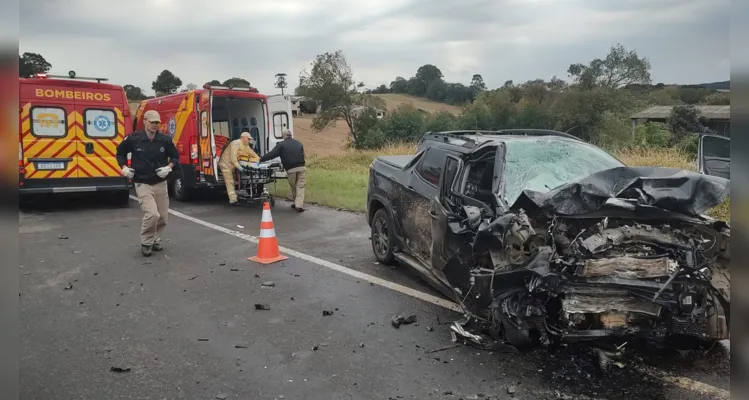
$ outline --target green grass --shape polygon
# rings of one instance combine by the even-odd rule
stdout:
[[[414,154],[415,146],[403,145],[401,146],[391,146],[375,151],[349,151],[337,156],[308,159],[307,171],[305,203],[314,204],[352,211],[365,211],[369,167],[374,158],[381,155],[391,155]],[[658,166],[671,167],[694,170],[694,165],[686,155],[674,149],[650,149],[621,152],[617,155],[625,164],[633,166]],[[730,220],[730,200],[707,212],[714,218],[725,220]],[[273,191],[275,196],[286,197],[289,191],[288,183],[284,180],[280,180]]]

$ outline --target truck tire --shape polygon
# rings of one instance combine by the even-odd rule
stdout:
[[[115,200],[115,204],[119,207],[125,208],[129,207],[130,203],[130,191],[128,190],[123,190],[121,191],[115,192],[114,197]]]
[[[394,236],[392,226],[392,221],[387,209],[381,207],[375,214],[372,220],[371,229],[371,241],[374,254],[377,260],[382,264],[389,265],[394,262],[394,256],[393,252]]]
[[[181,202],[185,202],[190,200],[193,193],[193,189],[185,186],[183,176],[181,172],[176,173],[174,178],[170,180],[170,188],[169,188],[173,198],[177,201]]]

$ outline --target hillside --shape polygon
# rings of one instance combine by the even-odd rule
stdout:
[[[701,87],[713,90],[730,90],[730,81],[722,81],[720,82],[703,83],[699,84],[693,86],[696,86]],[[692,85],[688,85],[686,86],[690,86]]]
[[[423,98],[400,94],[376,94],[376,96],[384,100],[388,110],[392,110],[403,104],[410,104],[417,109],[421,109],[429,113],[436,113],[439,111],[446,111],[455,114],[460,114],[461,108],[457,106],[436,102]]]

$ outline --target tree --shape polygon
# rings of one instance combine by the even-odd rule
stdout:
[[[437,67],[431,64],[425,64],[418,68],[415,77],[420,80],[421,80],[427,84],[437,81],[441,81],[443,77],[441,70]]]
[[[673,135],[673,144],[679,143],[685,138],[688,133],[706,133],[710,131],[705,127],[706,121],[701,115],[694,105],[678,105],[673,107],[666,123]]]
[[[233,77],[233,78],[228,79],[222,83],[221,87],[222,86],[233,88],[247,88],[251,87],[251,86],[250,82],[242,78]]]
[[[221,86],[221,82],[218,80],[212,80],[208,82],[206,82],[207,85],[214,86]]]
[[[651,83],[650,70],[650,62],[644,57],[640,58],[635,50],[627,51],[620,43],[611,48],[605,59],[594,59],[588,65],[580,64],[571,64],[568,70],[568,74],[575,82],[585,89],[597,87],[613,89],[632,84],[647,84]]]
[[[182,83],[181,79],[176,76],[168,70],[163,70],[152,83],[152,89],[159,95],[169,94],[174,93],[181,87]]]
[[[352,144],[356,147],[358,142],[363,139],[359,135],[365,133],[359,130],[356,122],[357,116],[355,110],[358,105],[365,105],[372,102],[372,96],[368,94],[358,93],[358,88],[364,86],[354,80],[353,73],[342,51],[339,50],[333,53],[328,52],[318,55],[312,63],[310,71],[301,71],[300,78],[299,94],[317,102],[321,108],[320,114],[315,117],[312,124],[313,131],[320,131],[330,125],[334,126],[339,119],[343,119],[349,127]]]
[[[401,94],[407,93],[408,89],[408,80],[400,76],[390,83],[389,88],[392,93],[396,93]]]
[[[142,91],[142,89],[138,87],[133,85],[128,84],[123,86],[123,88],[126,94],[127,99],[131,101],[138,101],[146,99],[147,97]]]
[[[276,88],[280,88],[282,92],[283,95],[284,93],[284,89],[288,87],[288,86],[286,78],[287,74],[283,73],[278,73],[274,76],[276,77],[276,81],[274,85]]]
[[[197,89],[197,85],[193,83],[190,83],[186,85],[186,90],[189,91]]]
[[[26,52],[21,56],[19,56],[19,77],[31,77],[39,73],[47,73],[51,69],[51,65],[42,55],[35,53]]]
[[[482,76],[479,74],[474,74],[472,78],[470,86],[476,90],[479,91],[483,91],[487,89],[487,88]]]

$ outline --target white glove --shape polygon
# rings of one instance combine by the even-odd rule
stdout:
[[[123,166],[121,171],[122,175],[130,179],[132,179],[134,176],[134,170],[130,168],[127,166]]]
[[[163,179],[167,177],[172,170],[171,167],[167,166],[165,167],[163,167],[156,169],[156,172],[159,177]]]

